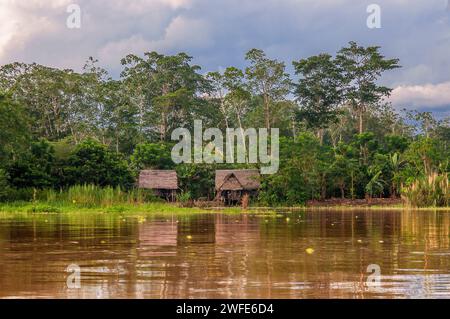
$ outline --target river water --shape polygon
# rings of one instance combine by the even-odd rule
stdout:
[[[0,219],[0,298],[450,298],[450,211],[354,211],[296,211],[261,214],[225,214],[215,213],[174,215],[166,214],[160,216],[151,214],[129,215],[117,213],[33,214],[9,215],[3,212]]]

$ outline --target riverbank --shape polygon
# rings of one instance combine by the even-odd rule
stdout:
[[[166,213],[200,213],[205,211],[199,208],[188,208],[180,207],[176,205],[168,203],[156,203],[134,204],[128,204],[128,203],[112,205],[98,205],[86,206],[74,204],[73,205],[67,204],[49,203],[41,202],[43,203],[15,202],[14,203],[0,204],[0,212],[34,213],[60,213],[83,212],[115,213],[125,213],[152,212],[161,214]]]
[[[121,213],[144,213],[167,214],[192,214],[210,212],[230,213],[257,212],[310,210],[308,211],[323,210],[340,210],[344,211],[369,210],[409,210],[432,211],[450,211],[450,207],[423,207],[421,208],[409,207],[402,204],[392,205],[372,205],[368,206],[360,205],[326,205],[322,206],[318,205],[306,206],[283,206],[275,207],[253,206],[245,210],[239,207],[181,207],[177,204],[161,202],[142,203],[136,204],[98,205],[86,206],[74,204],[64,204],[40,202],[16,202],[12,203],[0,203],[0,212],[5,213],[70,213],[74,212]]]

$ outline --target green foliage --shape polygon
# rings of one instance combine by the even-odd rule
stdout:
[[[212,165],[200,164],[181,164],[176,167],[176,169],[179,181],[179,187],[183,193],[189,193],[192,199],[196,199],[201,197],[210,198],[210,199],[214,198],[214,182],[215,170]]]
[[[131,157],[131,161],[134,167],[139,170],[147,168],[156,169],[167,169],[173,167],[173,162],[171,158],[171,145],[163,143],[148,143],[144,144],[138,144],[135,149],[133,154]]]
[[[344,155],[336,153],[334,157],[334,161],[329,168],[329,177],[331,181],[331,189],[338,187],[341,198],[345,198],[347,193],[351,198],[355,198],[355,181],[359,167],[357,159],[350,158]],[[333,195],[336,192],[332,191]]]
[[[53,187],[55,183],[54,172],[54,166],[55,162],[54,151],[51,145],[46,141],[42,140],[32,144],[29,150],[19,155],[16,160],[12,162],[8,169],[9,180],[11,185],[16,188],[44,188]]]
[[[0,106],[0,201],[22,200],[37,203],[78,203],[82,206],[102,205],[122,207],[123,203],[156,200],[152,193],[133,189],[138,171],[145,168],[177,170],[181,191],[180,200],[215,197],[214,182],[215,169],[230,168],[248,168],[249,164],[174,164],[171,159],[170,135],[174,128],[183,127],[192,131],[194,120],[202,120],[205,128],[280,128],[280,168],[277,174],[263,177],[259,201],[271,205],[299,205],[309,200],[335,197],[356,198],[379,196],[399,197],[402,189],[410,189],[411,201],[419,205],[440,204],[442,181],[430,183],[428,176],[434,172],[441,176],[449,173],[450,143],[449,119],[436,120],[430,112],[406,112],[406,116],[397,113],[385,99],[392,89],[381,85],[384,73],[399,67],[398,60],[385,58],[377,46],[363,47],[352,41],[334,55],[324,53],[293,62],[298,79],[293,86],[284,62],[269,58],[263,50],[251,49],[245,56],[247,64],[243,69],[228,67],[222,72],[200,73],[200,67],[192,63],[193,58],[183,52],[171,56],[148,51],[142,56],[128,55],[122,59],[122,72],[119,79],[114,79],[90,57],[81,73],[34,64],[12,63],[0,67]]]
[[[382,171],[378,171],[374,173],[371,170],[370,174],[371,173],[370,175],[372,175],[369,181],[365,187],[366,194],[371,197],[373,197],[377,195],[381,195],[383,192],[384,186],[384,182],[381,178]]]
[[[271,205],[285,204],[290,205],[301,204],[310,199],[314,199],[322,197],[322,192],[326,182],[326,170],[329,153],[328,149],[320,145],[318,140],[310,134],[301,134],[296,140],[283,138],[280,142],[280,169],[278,173],[264,178],[262,184],[262,190],[259,198],[261,202]]]
[[[445,150],[444,146],[439,140],[427,137],[419,137],[418,139],[410,144],[404,155],[410,166],[413,175],[408,177],[414,177],[422,173],[425,175],[431,174],[432,171],[438,170],[440,164],[446,161],[450,158],[450,154],[448,150]]]
[[[61,210],[57,208],[52,206],[46,205],[40,204],[42,205],[37,205],[30,208],[27,212],[32,213],[60,213],[61,211]]]
[[[3,94],[0,90],[0,163],[0,167],[5,166],[4,164],[9,160],[12,155],[21,153],[28,144],[29,133],[28,126],[28,119],[21,104],[14,100],[10,96]]]
[[[246,60],[250,62],[250,66],[246,68],[245,72],[248,82],[248,86],[253,93],[262,97],[263,101],[262,105],[264,110],[264,120],[266,129],[272,126],[273,119],[271,115],[276,105],[274,102],[284,100],[291,88],[291,83],[289,75],[285,71],[285,64],[277,60],[270,59],[266,56],[265,52],[259,49],[252,49],[246,53]]]
[[[384,153],[403,153],[408,147],[410,143],[407,137],[396,135],[389,134],[389,135],[384,136],[383,146],[384,150],[383,148]]]
[[[408,205],[415,207],[447,207],[450,203],[450,195],[449,178],[447,173],[440,174],[433,172],[426,176],[420,177],[410,184],[402,189],[402,193]]]
[[[302,75],[294,92],[299,102],[301,107],[296,116],[301,120],[305,120],[310,128],[326,128],[329,124],[337,121],[338,112],[337,108],[343,97],[342,91],[343,85],[343,79],[340,70],[335,62],[329,54],[320,54],[320,55],[301,60],[298,62],[293,62],[297,75]]]
[[[184,203],[185,203],[189,202],[192,198],[191,194],[188,190],[187,192],[181,192],[181,193],[177,195],[177,202]]]
[[[376,46],[363,47],[352,41],[348,46],[341,49],[336,56],[336,62],[340,70],[342,70],[342,74],[344,81],[344,86],[345,98],[355,111],[359,118],[359,133],[363,134],[363,121],[365,113],[371,108],[375,108],[379,107],[379,103],[384,97],[389,96],[391,89],[387,87],[378,85],[377,82],[381,75],[386,71],[399,68],[398,59],[386,59],[379,51],[380,47]]]
[[[8,196],[10,193],[10,187],[8,181],[6,172],[4,169],[0,169],[0,202],[7,200]]]
[[[67,164],[64,168],[64,173],[66,177],[66,181],[67,185],[76,185],[91,184],[99,186],[120,186],[124,188],[129,188],[134,184],[134,179],[126,161],[122,157],[121,155],[108,150],[107,147],[93,140],[86,140],[77,146],[74,152],[68,159]]]

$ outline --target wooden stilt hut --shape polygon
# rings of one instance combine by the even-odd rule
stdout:
[[[151,189],[154,191],[155,195],[164,198],[168,201],[175,201],[175,199],[178,187],[178,181],[176,171],[172,170],[141,170],[139,177],[139,188],[147,189]]]
[[[216,195],[216,200],[219,200],[223,202],[227,205],[236,205],[241,204],[247,206],[249,197],[256,196],[260,187],[260,174],[258,169],[245,169],[243,170],[217,170],[216,173],[215,183]]]

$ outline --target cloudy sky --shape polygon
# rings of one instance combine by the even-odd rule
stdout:
[[[195,63],[201,65],[204,72],[218,70],[231,65],[241,67],[245,65],[244,54],[248,49],[255,47],[264,49],[269,56],[284,60],[289,66],[291,61],[323,52],[335,52],[351,40],[367,45],[380,45],[385,56],[400,58],[403,68],[390,72],[382,82],[394,88],[392,102],[398,108],[429,110],[441,117],[450,115],[450,6],[447,0],[209,0],[0,0],[0,65],[15,61],[34,62],[51,66],[80,70],[88,56],[99,58],[101,64],[117,76],[120,71],[120,58],[129,53],[141,54],[146,51],[157,51],[168,55],[183,51],[195,57]],[[368,15],[367,6],[374,3],[381,7],[381,29],[368,29],[366,22]],[[74,3],[81,7],[81,29],[69,29],[66,24],[68,16],[67,7]]]

